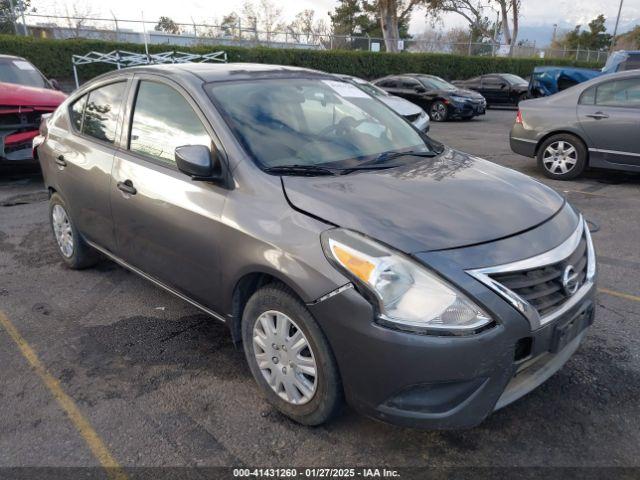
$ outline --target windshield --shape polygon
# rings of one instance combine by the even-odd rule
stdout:
[[[387,152],[410,151],[431,151],[422,136],[390,109],[351,83],[335,80],[299,78],[211,83],[206,86],[206,90],[237,137],[262,168],[290,165],[337,167],[353,167]]]
[[[421,76],[417,79],[428,89],[444,90],[449,91],[457,90],[457,87],[439,77],[433,76]]]
[[[503,74],[502,77],[507,80],[510,84],[515,85],[528,85],[528,82],[519,76],[512,74]]]
[[[39,88],[50,88],[50,86],[41,73],[30,63],[21,59],[2,59],[0,62],[0,82],[10,83]]]

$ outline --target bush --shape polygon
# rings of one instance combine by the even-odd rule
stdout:
[[[348,74],[370,79],[397,73],[427,73],[437,75],[450,80],[467,78],[486,73],[502,72],[528,76],[536,65],[566,65],[596,68],[598,64],[562,59],[472,57],[446,54],[424,53],[377,53],[362,51],[287,49],[260,47],[211,46],[175,47],[168,45],[149,45],[150,52],[155,53],[174,49],[187,52],[200,53],[223,50],[227,53],[229,62],[249,62],[279,64],[311,68],[334,73]],[[73,54],[85,54],[91,51],[107,52],[114,50],[125,50],[144,53],[144,45],[84,39],[56,40],[0,35],[0,53],[21,56],[32,62],[48,77],[62,79],[73,78],[71,58]],[[81,81],[114,68],[114,66],[94,64],[77,67]]]

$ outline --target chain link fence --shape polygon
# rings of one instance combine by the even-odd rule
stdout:
[[[176,46],[192,46],[196,45],[213,46],[265,46],[276,48],[322,49],[328,50],[337,49],[360,50],[377,52],[386,50],[384,39],[368,36],[346,36],[307,31],[301,32],[290,30],[262,31],[245,25],[241,22],[219,25],[194,21],[190,23],[175,23],[176,33],[155,30],[158,22],[147,20],[64,16],[33,14],[28,14],[18,29],[36,37],[61,39],[80,38],[135,43],[160,44]],[[509,56],[509,47],[493,42],[451,42],[444,39],[426,40],[408,38],[395,40],[400,51],[442,53],[476,56]],[[605,64],[608,55],[607,51],[583,50],[565,50],[541,48],[533,44],[514,45],[511,56],[522,58],[558,58],[600,63]]]

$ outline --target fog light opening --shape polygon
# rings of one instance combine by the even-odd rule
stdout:
[[[530,357],[532,349],[532,337],[526,337],[519,339],[515,346],[514,357],[514,362],[520,362]]]

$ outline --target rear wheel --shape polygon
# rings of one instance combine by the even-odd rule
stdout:
[[[431,120],[437,122],[442,122],[446,121],[448,117],[448,113],[447,106],[442,101],[438,100],[431,104],[429,111],[429,115]]]
[[[547,177],[559,180],[568,180],[573,179],[582,174],[586,167],[587,163],[587,150],[583,142],[575,136],[570,134],[558,134],[550,137],[538,148],[537,158],[539,166]]]
[[[242,333],[245,355],[254,378],[271,404],[283,414],[302,424],[309,425],[318,425],[327,421],[337,414],[343,402],[342,386],[334,357],[326,338],[304,304],[284,286],[268,285],[256,291],[248,301],[243,313],[242,324]]]
[[[99,259],[98,253],[89,246],[82,238],[71,220],[66,204],[59,194],[53,193],[50,199],[49,217],[51,226],[58,248],[58,252],[66,265],[73,269],[82,269],[95,265]]]

